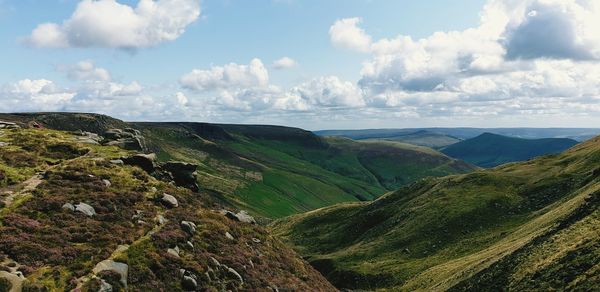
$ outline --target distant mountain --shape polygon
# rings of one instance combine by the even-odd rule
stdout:
[[[598,291],[600,272],[600,235],[598,228],[600,221],[600,137],[580,144],[557,156],[540,157],[531,161],[511,164],[468,174],[426,179],[383,196],[372,202],[345,203],[281,219],[272,224],[272,231],[294,247],[297,251],[339,289],[380,291]],[[480,138],[498,142],[507,141],[488,134]]]
[[[433,132],[425,130],[420,130],[415,132],[382,138],[372,138],[366,140],[377,140],[396,141],[414,145],[428,147],[432,148],[437,149],[451,145],[463,140],[456,138],[449,135]]]
[[[484,133],[474,138],[463,141],[449,146],[442,149],[442,152],[449,156],[469,162],[482,167],[492,167],[511,162],[528,160],[535,157],[548,154],[554,154],[559,153],[577,144],[575,140],[563,138],[529,139],[514,138],[490,133]]]
[[[456,128],[418,128],[396,129],[376,129],[354,130],[329,130],[315,131],[316,134],[322,136],[341,136],[357,140],[372,139],[384,139],[392,137],[407,135],[421,131],[425,131],[449,136],[463,140],[475,137],[487,132],[512,137],[530,139],[553,138],[568,138],[580,141],[584,141],[600,134],[600,128],[473,128],[460,127]]]

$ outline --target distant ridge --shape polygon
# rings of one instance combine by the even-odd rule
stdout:
[[[466,161],[482,167],[494,167],[505,163],[528,160],[535,157],[550,154],[554,154],[559,153],[579,143],[573,139],[561,138],[531,139],[526,139],[510,137],[489,133],[484,133],[476,137],[454,144],[442,149],[443,153],[452,157]]]

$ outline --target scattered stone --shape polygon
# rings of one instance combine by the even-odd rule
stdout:
[[[190,235],[194,235],[195,232],[197,227],[195,223],[188,221],[182,221],[181,224],[180,223],[182,229]]]
[[[150,173],[154,172],[154,171],[156,167],[155,160],[156,162],[156,156],[153,152],[152,154],[137,154],[127,157],[121,158],[122,161],[127,165],[137,166],[141,168],[147,172]]]
[[[183,270],[182,284],[182,288],[187,291],[195,291],[198,287],[198,281],[197,276],[192,273],[189,271]]]
[[[98,134],[89,132],[80,131],[76,134],[79,136],[74,137],[74,140],[81,143],[88,144],[96,145],[100,145],[100,143],[103,139]]]
[[[226,210],[221,210],[220,213],[228,218],[236,221],[248,223],[252,224],[256,224],[256,220],[245,211],[243,210],[236,214],[230,211]]]
[[[99,292],[113,292],[113,289],[112,285],[105,281],[104,279],[100,279],[100,287],[98,291]]]
[[[91,206],[85,203],[80,203],[74,206],[76,211],[80,212],[90,217],[96,215],[95,209]]]
[[[163,225],[167,222],[166,218],[162,215],[158,215],[155,219],[155,222],[159,225]]]
[[[191,241],[187,241],[186,243],[187,247],[188,247],[192,250],[196,249],[195,248],[192,242]]]
[[[175,248],[171,248],[167,249],[167,253],[174,256],[178,258],[180,257],[180,250],[178,246],[175,246]]]
[[[128,265],[124,263],[116,262],[112,260],[104,260],[96,265],[93,270],[93,273],[97,275],[103,271],[113,271],[119,274],[120,276],[120,281],[126,289],[127,285],[128,271]]]
[[[222,267],[221,266],[220,262],[213,257],[210,257],[211,262],[213,265],[214,266],[218,268],[218,267]]]
[[[105,187],[110,187],[112,185],[110,181],[107,179],[102,179],[102,182]]]
[[[235,240],[235,238],[228,232],[225,233],[226,238],[230,239],[231,240]]]
[[[117,146],[124,149],[129,150],[133,150],[140,151],[144,152],[148,150],[145,140],[140,131],[128,128],[123,130],[119,129],[111,129],[106,131],[103,135],[104,137],[103,144],[111,146]]]
[[[4,121],[0,121],[0,129],[16,129],[21,127],[15,123],[11,122]]]
[[[257,238],[252,238],[252,241],[255,243],[261,243],[261,240]]]
[[[75,206],[73,204],[69,203],[65,203],[62,207],[62,209],[70,210],[70,211],[74,212],[75,210]]]
[[[239,281],[242,285],[244,282],[242,277],[237,271],[230,267],[229,268],[228,266],[227,271]]]
[[[116,159],[108,161],[112,164],[119,165],[124,165],[124,161],[120,159]]]
[[[179,205],[177,200],[174,196],[164,193],[161,199],[161,202],[165,205],[170,208],[177,208]]]

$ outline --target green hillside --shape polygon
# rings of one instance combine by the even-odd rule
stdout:
[[[79,142],[79,136],[70,133],[45,129],[0,129],[0,291],[248,291],[291,290],[332,291],[333,287],[292,250],[247,217],[242,221],[239,214],[221,212],[224,206],[203,192],[197,193],[175,185],[168,177],[159,180],[146,170],[137,166],[125,165],[119,158],[136,154],[120,148]]]
[[[542,157],[528,162],[516,163],[463,175],[425,179],[386,195],[373,202],[345,203],[282,219],[272,224],[272,230],[283,238],[339,288],[376,290],[427,291],[474,291],[575,290],[588,291],[597,290],[600,277],[600,234],[597,229],[600,223],[600,137],[574,147],[562,154]]]
[[[452,136],[444,134],[423,130],[420,130],[415,132],[404,134],[399,134],[395,136],[391,136],[383,138],[373,138],[368,140],[377,140],[396,141],[414,145],[422,146],[437,149],[441,148],[460,142],[461,140]]]
[[[494,167],[506,163],[518,161],[524,161],[539,156],[559,153],[577,144],[577,141],[571,139],[561,138],[533,139],[525,139],[509,137],[489,133],[485,133],[474,138],[463,141],[446,147],[441,150],[446,155],[472,163],[481,167]]]
[[[23,123],[35,122],[56,129],[89,131],[101,134],[108,129],[130,127],[140,130],[145,139],[150,152],[156,152],[160,161],[176,160],[199,164],[198,179],[204,190],[221,201],[268,218],[277,218],[343,202],[372,200],[388,191],[428,176],[440,176],[473,171],[475,167],[448,157],[431,149],[393,142],[356,142],[346,139],[322,138],[302,129],[275,126],[223,125],[200,123],[127,123],[101,115],[48,113],[43,114],[0,115],[0,119],[19,121]]]

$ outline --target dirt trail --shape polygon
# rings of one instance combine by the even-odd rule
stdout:
[[[16,188],[12,188],[12,190],[7,190],[3,192],[7,196],[0,200],[4,203],[5,207],[6,208],[10,207],[14,202],[18,198],[32,193],[42,181],[42,174],[36,174],[17,186]]]

